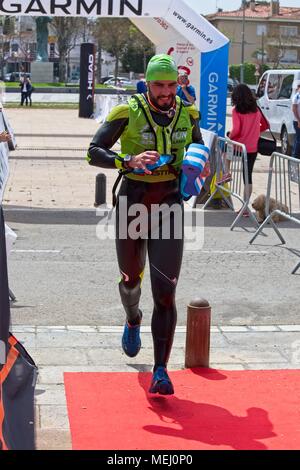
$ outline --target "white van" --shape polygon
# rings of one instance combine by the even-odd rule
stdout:
[[[286,69],[284,70],[269,70],[264,73],[259,82],[257,90],[258,103],[270,124],[271,130],[275,136],[281,143],[281,152],[289,156],[292,150],[295,133],[293,125],[294,116],[292,110],[292,98],[295,93],[297,84],[300,83],[300,69],[296,70],[292,69]]]

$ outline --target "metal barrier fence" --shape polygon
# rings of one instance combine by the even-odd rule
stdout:
[[[126,104],[130,96],[126,94],[122,93],[117,93],[113,95],[95,95],[95,109],[94,116],[97,122],[101,123],[105,121],[105,119],[112,109],[115,106],[119,104]]]
[[[232,197],[238,199],[243,206],[229,229],[233,230],[242,217],[244,212],[248,211],[249,215],[255,226],[259,226],[256,218],[249,208],[249,201],[250,197],[249,192],[248,166],[247,157],[247,153],[245,145],[226,138],[217,137],[216,143],[214,151],[212,151],[211,158],[215,165],[215,189],[205,204],[203,210],[207,207],[217,193],[218,193],[230,208],[234,211],[233,205],[230,199]]]
[[[276,152],[271,155],[269,170],[267,192],[265,202],[265,219],[252,238],[249,243],[252,244],[258,235],[263,229],[269,223],[278,236],[282,244],[285,244],[285,240],[279,230],[275,222],[276,218],[282,218],[300,224],[300,160]],[[293,275],[300,267],[300,261],[292,271]]]

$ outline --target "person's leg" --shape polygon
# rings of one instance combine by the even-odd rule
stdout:
[[[252,177],[254,166],[257,156],[257,152],[253,152],[255,153],[247,153],[247,157],[248,175],[248,183],[247,187],[245,184],[244,195],[244,200],[250,199],[250,197],[252,193],[253,186]],[[244,178],[244,184],[245,182],[245,177],[243,174]]]
[[[175,294],[181,265],[183,250],[183,240],[152,240],[149,244],[149,256],[152,292],[154,301],[154,305],[151,325],[154,348],[154,367],[161,366],[166,367],[170,356],[177,319],[177,312],[175,302]]]
[[[150,268],[151,282],[154,306],[151,325],[154,349],[154,373],[150,390],[151,393],[173,394],[174,390],[170,380],[166,373],[165,369],[167,366],[172,347],[177,318],[177,313],[175,301],[175,294],[182,261],[183,249],[183,208],[181,204],[178,204],[178,211],[175,216],[171,216],[171,229],[170,237],[164,238],[164,233],[161,233],[159,239],[149,239],[148,248]],[[170,220],[168,217],[163,221],[162,226],[169,225]],[[159,374],[156,378],[156,370]]]
[[[30,106],[32,106],[32,100],[31,95],[32,95],[30,92],[28,96],[29,100]]]
[[[118,261],[120,272],[122,277],[119,284],[119,289],[122,303],[124,307],[129,323],[133,325],[140,322],[140,316],[139,303],[141,292],[141,283],[145,266],[146,254],[147,240],[139,238],[135,240],[128,236],[124,239],[119,231],[122,225],[128,227],[133,218],[126,215],[120,208],[120,199],[118,198],[116,209],[116,248]],[[119,196],[127,197],[128,209],[133,202],[132,195],[123,194],[124,184],[120,191]]]
[[[25,93],[21,92],[21,106],[23,106],[24,105]]]
[[[140,330],[140,325],[142,317],[142,313],[139,308],[139,302],[141,294],[141,284],[145,265],[147,240],[141,238],[133,239],[127,232],[124,238],[124,227],[128,232],[128,227],[133,218],[127,216],[128,208],[133,204],[137,203],[142,197],[144,193],[138,185],[135,191],[128,191],[128,183],[125,179],[122,184],[118,197],[116,209],[116,246],[118,262],[121,275],[122,276],[119,283],[119,290],[123,306],[126,313],[126,322],[124,328],[122,339],[122,348],[126,355],[133,357],[137,355],[141,347]],[[120,196],[126,197],[127,210],[124,210],[122,200],[120,203]]]
[[[294,144],[293,146],[292,157],[300,159],[300,129],[298,126],[298,122],[294,121],[293,123],[295,131],[295,135]]]

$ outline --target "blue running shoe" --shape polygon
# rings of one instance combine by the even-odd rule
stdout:
[[[140,330],[140,324],[136,325],[131,325],[127,322],[126,322],[122,338],[122,347],[125,354],[130,357],[135,357],[139,352],[141,347]]]
[[[149,393],[158,393],[162,395],[170,395],[174,394],[174,389],[171,381],[167,373],[166,368],[162,366],[158,366],[154,373],[153,374],[151,385],[149,391]]]

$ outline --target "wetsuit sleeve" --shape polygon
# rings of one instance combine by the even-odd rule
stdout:
[[[118,159],[118,155],[115,151],[110,150],[120,137],[128,124],[128,105],[119,105],[113,109],[102,126],[97,131],[89,147],[87,156],[87,160],[90,165],[105,168],[122,168],[122,162]]]

